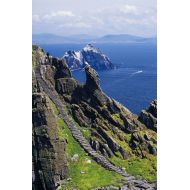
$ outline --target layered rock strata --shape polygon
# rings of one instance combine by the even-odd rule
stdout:
[[[151,102],[150,105],[147,110],[142,110],[141,114],[140,112],[139,120],[147,126],[147,128],[148,128],[154,131],[157,131],[157,100],[155,100]]]

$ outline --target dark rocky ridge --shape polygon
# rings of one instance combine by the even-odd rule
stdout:
[[[126,108],[116,101],[108,97],[103,93],[99,84],[99,78],[97,73],[92,68],[88,66],[85,68],[87,81],[85,85],[81,85],[79,82],[72,78],[69,68],[62,59],[53,58],[50,56],[46,56],[43,53],[44,58],[40,65],[42,76],[44,80],[49,87],[49,89],[56,90],[66,106],[70,114],[80,126],[90,131],[90,137],[86,137],[91,146],[94,150],[108,158],[118,155],[118,151],[122,155],[123,159],[127,159],[134,155],[143,158],[149,157],[149,155],[156,155],[156,133],[143,124],[138,116],[132,113]],[[124,144],[129,147],[126,150],[126,147],[122,145]]]
[[[61,181],[65,179],[68,175],[68,164],[67,157],[65,153],[66,143],[64,139],[60,139],[58,133],[58,128],[55,116],[51,108],[50,101],[49,97],[42,91],[38,84],[34,70],[33,69],[32,78],[32,89],[33,93],[32,98],[32,146],[33,153],[32,151],[33,170],[32,175],[33,190],[55,190],[60,185]],[[48,59],[45,55],[43,50],[37,46],[33,46],[33,66],[44,63],[48,61]],[[53,75],[54,71],[50,70],[46,66],[46,77],[49,77]],[[51,79],[48,83],[52,83]]]
[[[147,128],[151,129],[152,130],[157,131],[157,100],[153,100],[155,101],[152,101],[148,109],[146,110],[142,110],[139,117],[139,120],[147,126]]]

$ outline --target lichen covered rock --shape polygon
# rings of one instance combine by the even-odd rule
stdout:
[[[154,131],[157,131],[157,100],[155,100],[151,102],[149,108],[146,110],[142,110],[141,114],[140,112],[139,120],[147,126],[147,128],[148,128]]]
[[[55,116],[51,108],[49,100],[45,95],[39,93],[37,94],[33,94],[33,189],[38,190],[52,190],[59,186],[60,182],[65,179],[68,174],[68,168],[66,155],[65,153],[66,145],[65,141],[60,139],[58,133],[58,128]]]

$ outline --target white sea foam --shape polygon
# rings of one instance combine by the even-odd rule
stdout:
[[[131,74],[131,76],[134,75],[144,72],[142,70],[138,70],[140,71],[137,71]]]

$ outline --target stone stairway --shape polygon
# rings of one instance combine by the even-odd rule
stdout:
[[[35,74],[39,85],[43,92],[45,92],[53,102],[56,106],[59,112],[60,117],[63,119],[69,128],[73,136],[78,142],[80,145],[89,155],[91,157],[99,164],[105,168],[107,169],[118,173],[125,177],[126,181],[133,184],[136,183],[139,188],[135,186],[136,190],[144,189],[153,190],[156,188],[153,188],[153,184],[149,184],[146,180],[139,180],[135,179],[135,177],[130,175],[126,172],[120,168],[116,166],[107,160],[105,157],[93,150],[89,143],[75,124],[68,116],[67,113],[64,108],[61,100],[57,92],[49,87],[46,83],[41,74],[40,66],[39,65],[36,69]],[[149,188],[144,188],[144,187],[148,187]]]

